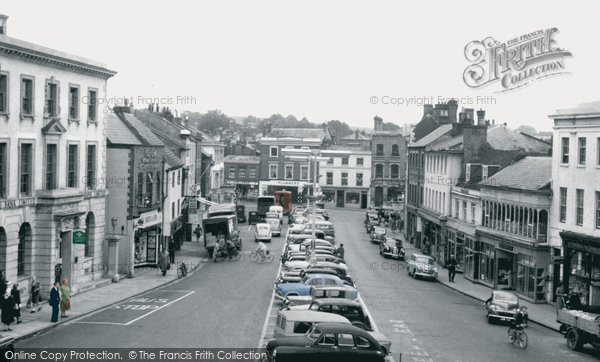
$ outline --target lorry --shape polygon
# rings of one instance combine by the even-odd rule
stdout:
[[[276,205],[283,207],[283,211],[285,215],[288,215],[292,210],[292,191],[281,190],[280,191],[276,191],[275,194]]]
[[[565,308],[557,309],[557,322],[561,324],[560,331],[565,334],[568,348],[572,350],[579,350],[584,344],[589,343],[598,350],[600,350],[600,314],[589,313],[579,310],[574,310]]]
[[[237,227],[237,216],[235,214],[210,216],[202,220],[204,234],[205,246],[206,247],[207,234],[212,234],[216,236],[223,234],[226,240],[231,240],[239,251],[242,247],[242,241],[240,233]]]
[[[270,206],[276,205],[275,204],[275,197],[273,196],[261,196],[257,198],[257,211],[261,220],[265,220],[266,214],[269,210]]]

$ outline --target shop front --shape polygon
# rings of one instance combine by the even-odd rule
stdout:
[[[406,204],[406,217],[405,236],[406,240],[410,243],[414,243],[416,247],[420,247],[420,227],[418,232],[418,212],[416,207],[410,204]]]
[[[183,227],[184,223],[183,220],[183,216],[180,216],[171,221],[170,226],[170,231],[172,239],[175,245],[178,251],[185,240],[185,231]]]
[[[505,235],[481,232],[479,236],[479,242],[475,242],[479,247],[479,253],[476,249],[474,253],[479,255],[479,278],[478,282],[496,289],[513,290],[519,294],[526,300],[535,303],[545,303],[545,289],[547,280],[550,249],[548,245],[534,242],[530,242]]]
[[[421,250],[424,254],[432,256],[439,262],[443,260],[444,251],[446,247],[446,239],[444,235],[445,233],[447,217],[443,216],[439,216],[427,210],[419,209],[419,216],[422,222],[422,231]]]
[[[158,262],[158,254],[161,249],[160,241],[161,239],[161,230],[160,226],[162,222],[162,215],[157,209],[141,214],[140,217],[133,220],[134,236],[134,267],[145,266],[155,266]]]
[[[460,273],[464,272],[464,250],[465,238],[464,233],[448,228],[448,233],[446,247],[444,253],[444,264],[448,264],[447,263],[453,255],[457,263],[456,268],[456,272]]]
[[[366,209],[368,204],[368,196],[369,188],[356,188],[326,187],[322,187],[323,197],[324,195],[324,201],[334,207],[338,207],[358,209],[361,208]]]
[[[579,294],[581,300],[581,304],[586,311],[600,313],[600,237],[596,237],[588,235],[566,231],[560,233],[563,242],[564,252],[563,287],[565,291],[571,291]]]

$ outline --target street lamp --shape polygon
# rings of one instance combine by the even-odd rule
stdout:
[[[117,217],[112,217],[111,219],[111,223],[113,230],[113,235],[117,234],[116,233],[115,231],[116,225],[118,220]]]

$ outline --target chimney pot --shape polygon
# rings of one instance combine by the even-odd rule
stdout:
[[[476,112],[477,114],[477,123],[478,125],[482,125],[485,124],[485,110],[481,109]]]
[[[7,35],[7,22],[8,16],[6,15],[0,14],[0,35]]]
[[[433,109],[433,105],[431,104],[424,104],[424,112],[423,116],[426,116],[427,114],[431,114]]]
[[[375,116],[374,119],[374,130],[375,132],[382,131],[383,129],[383,120],[381,117],[377,116]]]

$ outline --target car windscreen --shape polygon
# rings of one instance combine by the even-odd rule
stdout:
[[[434,264],[434,263],[433,259],[422,257],[417,257],[416,260],[417,263],[430,264],[430,265]]]
[[[376,227],[374,230],[375,233],[378,234],[384,234],[386,233],[386,229],[384,228],[382,228]]]
[[[496,293],[494,296],[493,300],[495,301],[511,303],[516,303],[518,302],[518,298],[515,296],[511,294],[505,293]]]

